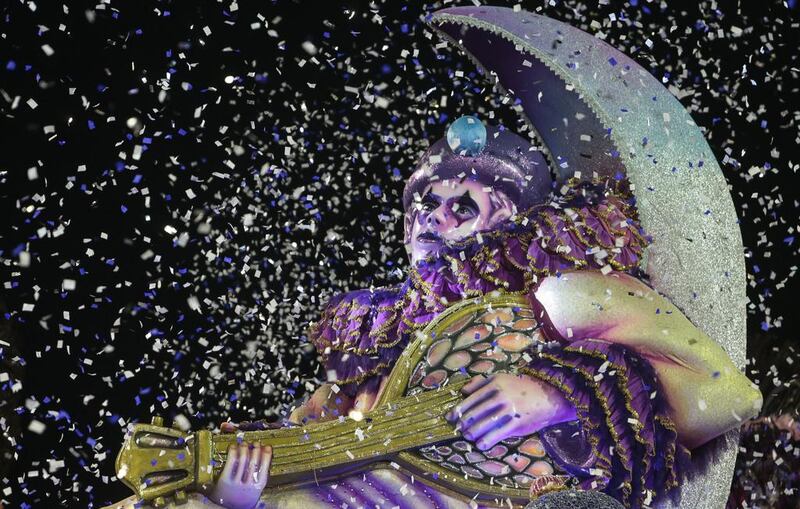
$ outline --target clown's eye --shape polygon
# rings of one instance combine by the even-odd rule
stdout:
[[[463,217],[471,217],[476,215],[476,210],[472,207],[468,205],[458,203],[453,206],[453,212],[457,215]]]
[[[421,210],[427,212],[433,211],[438,207],[439,203],[434,199],[430,197],[425,197],[421,205]]]

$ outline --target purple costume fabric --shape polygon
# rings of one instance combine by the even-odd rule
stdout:
[[[609,268],[638,275],[638,265],[648,241],[636,220],[635,208],[617,188],[620,182],[590,185],[574,183],[564,197],[533,209],[489,232],[482,232],[442,249],[438,258],[428,260],[411,269],[407,281],[395,287],[350,292],[333,298],[312,330],[311,339],[322,356],[330,381],[335,381],[351,396],[366,383],[376,387],[408,343],[411,333],[423,327],[455,301],[497,290],[527,294],[553,345],[539,352],[522,372],[555,386],[574,404],[596,461],[588,468],[563,467],[575,475],[583,488],[604,490],[629,507],[641,507],[675,488],[688,460],[688,451],[678,444],[675,429],[651,366],[634,352],[614,344],[582,338],[567,342],[549,327],[546,313],[531,296],[540,278],[571,270]]]
[[[603,490],[627,506],[637,508],[650,505],[654,499],[669,493],[678,486],[681,475],[689,469],[690,453],[678,443],[674,425],[669,417],[666,400],[660,393],[658,382],[650,365],[634,352],[621,346],[593,340],[577,340],[566,346],[561,345],[543,350],[529,365],[520,372],[549,383],[560,390],[575,405],[583,430],[589,430],[589,440],[597,459],[588,476],[577,473],[582,488]]]

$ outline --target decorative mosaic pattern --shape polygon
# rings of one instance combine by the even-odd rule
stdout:
[[[452,324],[431,344],[423,358],[412,372],[407,391],[408,396],[439,388],[450,380],[482,374],[488,375],[499,372],[514,372],[526,363],[522,354],[538,342],[545,341],[540,326],[529,309],[507,307],[472,313]],[[493,479],[494,483],[517,488],[529,486],[536,478],[563,473],[547,456],[538,435],[506,439],[487,451],[481,451],[470,441],[460,438],[417,449],[418,454],[449,469],[476,479]]]

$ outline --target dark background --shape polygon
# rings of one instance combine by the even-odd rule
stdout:
[[[518,119],[464,57],[434,45],[440,42],[424,25],[425,16],[443,4],[267,1],[106,1],[98,2],[7,2],[0,10],[0,264],[3,334],[1,339],[0,423],[9,457],[0,456],[0,499],[9,507],[99,507],[130,494],[114,477],[113,463],[127,425],[159,414],[196,429],[231,420],[272,418],[325,377],[303,333],[325,300],[334,292],[400,281],[405,264],[399,194],[417,156],[455,118],[468,112],[514,128]],[[799,195],[794,178],[798,167],[798,14],[791,1],[628,2],[523,2],[523,7],[579,26],[632,56],[678,96],[704,131],[728,181],[741,221],[747,261],[751,350],[794,343],[799,325],[795,305]]]

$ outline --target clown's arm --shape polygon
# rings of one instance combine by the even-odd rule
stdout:
[[[567,341],[590,338],[618,344],[634,350],[650,362],[670,404],[679,439],[684,446],[691,448],[702,444],[757,414],[763,401],[760,392],[736,367],[723,349],[713,340],[690,322],[673,304],[640,281],[623,273],[602,274],[597,271],[579,271],[545,278],[534,293],[556,332]]]
[[[351,398],[342,391],[335,391],[332,383],[323,384],[314,392],[306,402],[294,409],[290,416],[289,421],[295,424],[307,424],[311,422],[322,422],[353,414],[355,412],[362,414],[373,409],[378,397],[386,384],[388,376],[381,376],[376,384],[364,383],[359,385],[355,392],[355,396]]]
[[[316,389],[314,393],[305,402],[294,409],[290,415],[289,421],[294,424],[306,424],[312,422],[323,422],[328,420],[335,419],[342,415],[346,416],[353,406],[353,400],[341,392],[334,392],[332,383],[325,383]]]

